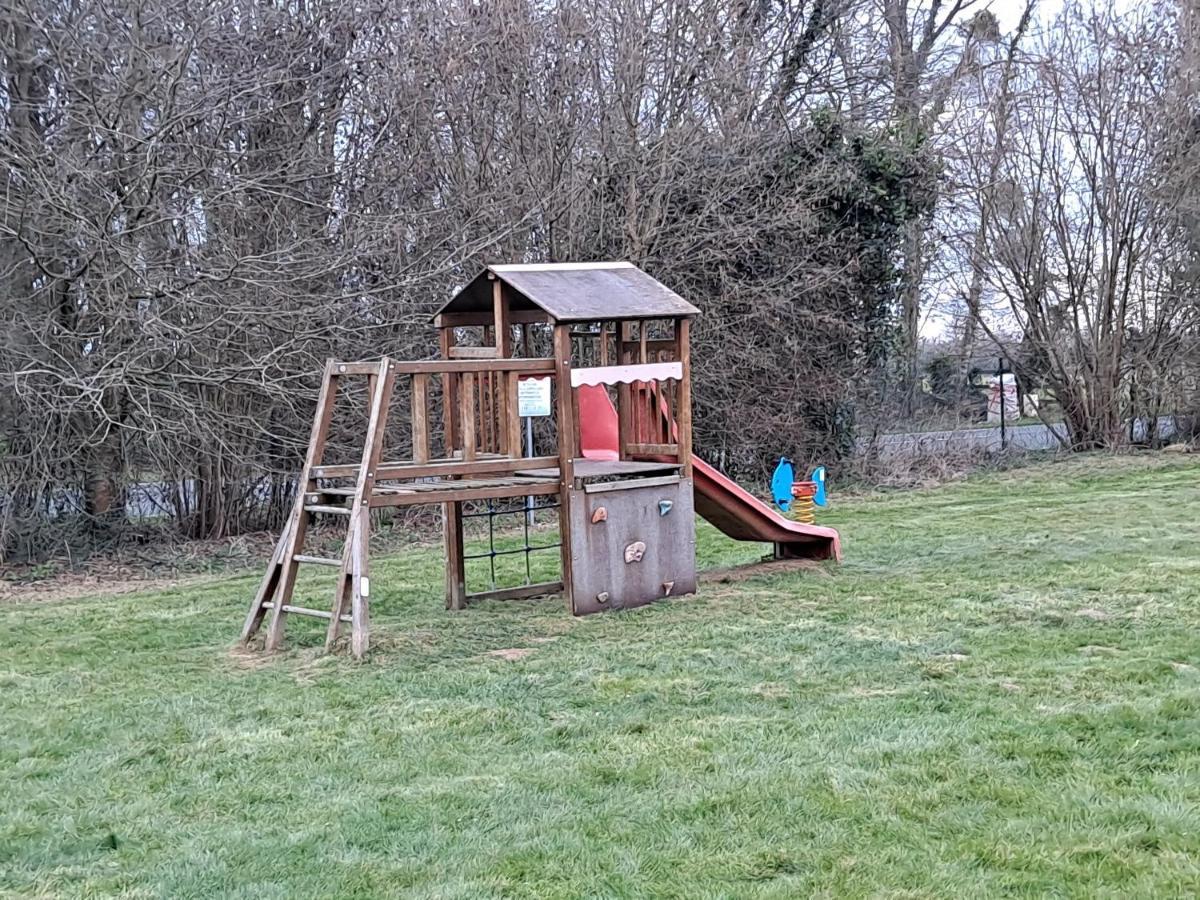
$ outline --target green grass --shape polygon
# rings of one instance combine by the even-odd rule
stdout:
[[[1189,896],[1200,890],[1200,465],[1184,457],[1086,458],[987,476],[933,490],[843,499],[824,519],[843,530],[847,561],[838,569],[703,583],[699,596],[575,621],[557,601],[485,605],[457,615],[442,610],[440,559],[429,547],[375,566],[373,654],[363,663],[320,654],[321,624],[292,618],[289,651],[269,658],[230,650],[256,580],[242,576],[174,590],[77,601],[9,604],[0,612],[0,893],[12,896],[236,897],[416,897]],[[753,561],[762,548],[731,543],[704,526],[698,546],[705,565]],[[533,651],[513,662],[488,653],[510,647]]]

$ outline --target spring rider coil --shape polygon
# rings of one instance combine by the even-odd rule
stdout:
[[[793,501],[788,512],[789,518],[804,524],[815,524],[815,507],[814,498],[817,492],[818,486],[815,481],[795,481],[790,488]]]

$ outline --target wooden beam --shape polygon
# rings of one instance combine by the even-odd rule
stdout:
[[[585,484],[584,491],[588,494],[609,492],[648,487],[667,486],[679,484],[680,475],[666,475],[646,478],[634,478],[617,481]]]
[[[676,392],[676,419],[677,433],[675,439],[678,444],[678,456],[684,478],[692,478],[692,430],[691,371],[689,333],[690,323],[687,318],[679,318],[675,324],[676,353],[682,369]]]
[[[572,575],[573,557],[570,522],[571,491],[574,485],[573,464],[574,448],[577,440],[574,416],[573,391],[571,384],[571,355],[572,349],[569,325],[554,325],[554,355],[558,370],[556,380],[556,404],[558,439],[558,461],[560,481],[559,492],[559,522],[561,553],[561,575],[570,600],[573,581]]]
[[[476,459],[476,409],[475,376],[470,373],[463,373],[461,381],[461,392],[459,408],[463,458],[466,462]]]
[[[633,395],[632,386],[627,383],[618,383],[617,388],[618,428],[618,454],[620,459],[629,459],[627,444],[636,438],[633,434]],[[628,365],[633,363],[632,354],[628,343],[631,337],[631,322],[621,320],[617,325],[617,365]]]
[[[356,375],[373,375],[377,373],[379,369],[379,361],[360,362],[333,361],[331,373],[333,376]]]
[[[676,456],[679,451],[679,444],[665,443],[635,442],[628,444],[628,452],[634,456]]]
[[[444,451],[449,456],[458,445],[458,435],[455,412],[457,405],[457,375],[445,371],[442,375],[442,408]],[[448,361],[455,340],[453,328],[439,330],[439,348],[444,361]],[[403,373],[403,369],[396,369],[399,374]],[[424,371],[411,374],[424,374]]]
[[[449,355],[451,359],[462,360],[499,359],[500,355],[497,348],[489,346],[474,347],[462,346],[451,347]]]
[[[411,415],[413,460],[417,463],[427,463],[430,457],[430,442],[428,424],[428,390],[430,375],[422,373],[412,376],[412,406]]]
[[[501,281],[497,278],[493,283],[493,321],[495,336],[495,345],[498,357],[505,358],[510,357],[511,349],[510,319],[508,313],[508,301]]]
[[[461,502],[454,501],[443,503],[443,532],[446,563],[446,609],[461,610],[465,605],[466,600],[464,551],[463,547],[462,512]]]
[[[507,420],[507,452],[510,457],[519,458],[523,455],[521,428],[521,419],[519,415],[519,374],[515,372],[508,373],[505,387],[507,398],[506,410]]]
[[[480,311],[470,311],[443,313],[435,319],[435,325],[440,328],[484,326],[494,324],[494,310]],[[511,324],[547,324],[552,321],[551,317],[545,312],[539,309],[533,310],[510,309],[508,313],[508,319]]]
[[[469,373],[517,371],[529,374],[552,374],[556,369],[554,360],[549,358],[519,359],[492,359],[461,359],[406,361],[394,362],[394,372],[398,375],[409,375],[423,373]]]
[[[455,501],[478,500],[555,494],[560,490],[557,482],[530,479],[528,484],[514,483],[480,487],[446,487],[442,489],[413,491],[406,493],[391,493],[377,494],[371,497],[370,508],[389,508],[425,505]]]
[[[489,600],[504,601],[548,596],[560,593],[564,586],[562,581],[553,581],[468,594],[465,599],[469,603]]]
[[[403,461],[380,463],[376,473],[376,481],[433,477],[446,477],[458,475],[496,475],[557,465],[559,459],[556,455],[530,458],[479,458],[473,461],[466,461],[460,458],[432,460],[425,464]],[[331,465],[313,468],[313,478],[342,478],[354,476],[357,472],[357,465]]]

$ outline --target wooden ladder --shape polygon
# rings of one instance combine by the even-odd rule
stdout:
[[[376,362],[326,362],[307,453],[298,486],[298,494],[246,619],[241,638],[246,643],[257,633],[269,611],[270,615],[264,643],[266,650],[279,649],[283,640],[285,618],[288,613],[307,615],[330,620],[325,641],[327,650],[337,641],[343,621],[351,624],[351,651],[357,659],[367,651],[369,640],[369,603],[368,544],[370,528],[370,505],[394,380],[394,363],[386,357]],[[312,470],[322,464],[340,380],[353,376],[366,376],[368,380],[369,409],[362,454],[352,494],[348,506],[324,505]],[[330,611],[291,605],[298,568],[302,563],[338,568],[339,574]],[[306,555],[303,551],[309,521],[314,514],[329,514],[347,517],[347,531],[341,559]]]

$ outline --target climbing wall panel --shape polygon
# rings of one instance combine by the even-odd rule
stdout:
[[[591,484],[572,490],[571,513],[572,582],[571,586],[572,610],[577,615],[640,606],[665,597],[694,593],[696,589],[695,558],[695,523],[691,481],[670,477]]]

